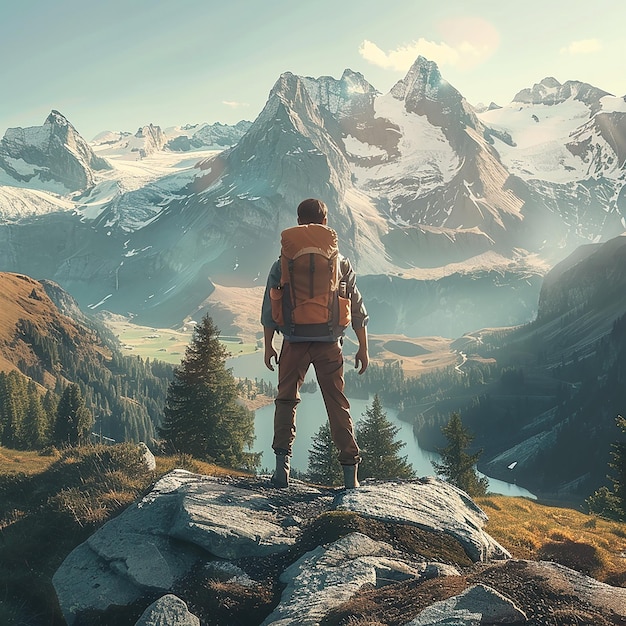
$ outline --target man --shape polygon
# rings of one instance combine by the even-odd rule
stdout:
[[[278,364],[278,394],[275,400],[274,437],[272,446],[276,456],[276,469],[271,481],[278,487],[288,487],[291,453],[296,431],[296,409],[300,399],[299,391],[309,366],[313,364],[328,416],[332,438],[339,451],[339,460],[343,468],[345,488],[355,488],[359,486],[357,472],[360,459],[358,446],[355,437],[349,402],[344,393],[342,338],[335,336],[303,339],[292,335],[287,327],[279,325],[272,316],[270,292],[281,287],[281,266],[280,259],[271,266],[264,297],[261,319],[264,329],[264,363],[273,372],[272,360]],[[359,345],[355,358],[355,365],[361,375],[369,364],[367,329],[368,316],[361,295],[356,286],[356,276],[349,260],[339,254],[339,281],[346,286],[344,296],[350,300],[351,325],[357,337]],[[327,226],[327,207],[320,199],[306,199],[297,208],[298,225],[319,224]],[[275,332],[282,332],[284,338],[279,359],[273,344]]]

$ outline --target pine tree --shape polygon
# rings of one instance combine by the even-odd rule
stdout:
[[[86,408],[84,400],[79,387],[75,384],[70,384],[64,390],[58,405],[57,415],[55,425],[55,433],[54,438],[56,443],[60,444],[77,445],[86,441],[91,431],[94,421],[92,413]]]
[[[17,448],[22,446],[21,439],[21,434],[24,420],[28,407],[27,386],[26,379],[23,375],[16,371],[12,371],[0,378],[0,423],[2,426],[2,432],[0,432],[0,444],[10,447]]]
[[[231,371],[226,369],[225,364],[228,353],[219,340],[219,331],[208,314],[196,325],[192,339],[168,389],[164,411],[164,421],[159,430],[160,436],[170,443],[176,451],[190,454],[197,458],[229,467],[252,469],[258,465],[260,454],[244,452],[244,448],[251,448],[254,441],[254,424],[253,413],[239,403],[236,381]]]
[[[309,455],[307,475],[310,481],[317,484],[330,486],[341,485],[343,480],[341,467],[338,460],[337,449],[332,439],[329,422],[327,420],[317,432],[313,440]]]
[[[482,454],[482,450],[472,455],[465,451],[473,439],[473,435],[465,428],[458,413],[453,413],[447,425],[441,428],[449,444],[438,450],[442,458],[442,463],[432,462],[437,474],[449,482],[472,496],[480,496],[486,494],[488,487],[488,479],[484,477],[479,477],[475,467],[478,460]]]
[[[613,470],[610,479],[613,484],[613,492],[617,500],[618,512],[621,519],[626,519],[626,441],[619,441],[612,444],[612,448],[611,455],[612,459],[609,464],[610,468]],[[626,419],[619,414],[616,418],[616,424],[623,434],[626,434]]]
[[[626,441],[618,441],[611,444],[611,459],[608,467],[613,471],[608,477],[613,486],[612,490],[603,485],[585,500],[590,513],[594,513],[600,516],[621,521],[626,520]],[[615,419],[616,425],[626,435],[626,419],[618,414]]]
[[[28,407],[23,422],[21,436],[21,442],[23,446],[29,449],[41,449],[48,443],[50,431],[48,418],[45,410],[43,406],[41,396],[34,382],[30,381],[28,388]]]
[[[379,396],[375,394],[371,407],[366,408],[365,417],[357,423],[356,430],[357,441],[362,453],[362,460],[359,467],[359,478],[366,478],[391,479],[410,478],[415,476],[413,468],[407,461],[407,457],[401,457],[397,454],[407,444],[396,439],[399,429],[389,421],[386,414],[383,410]]]

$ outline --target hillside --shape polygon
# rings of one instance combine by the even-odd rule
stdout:
[[[2,272],[0,276],[0,371],[20,370],[24,373],[30,372],[37,375],[33,377],[45,387],[53,389],[57,382],[68,382],[67,371],[62,362],[56,359],[48,358],[53,345],[66,345],[71,352],[73,358],[78,361],[103,361],[111,358],[111,349],[105,345],[95,331],[79,324],[62,314],[46,292],[41,283],[23,275]],[[37,342],[37,338],[46,338],[49,345]]]
[[[460,411],[464,421],[475,435],[474,445],[484,451],[479,465],[486,474],[509,481],[513,479],[534,493],[563,500],[582,500],[605,483],[610,446],[620,435],[613,419],[626,409],[626,380],[622,364],[626,356],[626,302],[623,295],[626,284],[626,237],[621,236],[604,243],[581,248],[548,273],[542,287],[537,318],[529,324],[509,329],[485,329],[467,334],[451,344],[465,359],[463,366],[435,379],[422,379],[422,393],[416,402],[405,401],[405,419],[414,419],[420,443],[429,447],[441,445],[440,428],[452,411]]]
[[[77,383],[89,409],[95,415],[95,431],[116,441],[150,441],[154,436],[156,427],[160,422],[167,387],[172,374],[172,366],[157,361],[145,362],[138,358],[123,355],[110,333],[102,326],[82,314],[73,298],[54,283],[36,281],[24,275],[1,272],[0,277],[0,372],[18,372],[38,383],[42,394],[47,389],[58,397],[69,383]]]

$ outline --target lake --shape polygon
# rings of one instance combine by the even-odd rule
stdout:
[[[294,444],[291,462],[292,467],[301,471],[307,470],[309,452],[312,440],[327,417],[322,396],[319,389],[314,393],[303,393],[301,402],[298,406],[296,421],[297,436]],[[437,453],[421,449],[413,433],[411,425],[398,419],[396,411],[391,408],[383,407],[388,419],[399,429],[397,438],[406,444],[399,454],[406,457],[418,476],[436,475],[431,462],[441,460]],[[262,453],[261,468],[274,468],[274,454],[272,450],[274,403],[255,410],[255,430],[256,438],[253,450]],[[277,386],[277,372],[272,372],[264,367],[263,354],[259,352],[227,360],[227,367],[231,368],[236,377],[254,379],[262,379]],[[489,491],[509,496],[523,496],[535,499],[534,494],[516,485],[489,477]],[[367,406],[371,405],[371,400],[349,398],[352,417],[356,424],[363,416]],[[307,374],[307,380],[316,380],[312,366]]]

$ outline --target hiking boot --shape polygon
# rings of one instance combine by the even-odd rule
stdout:
[[[273,485],[278,488],[287,488],[289,483],[290,463],[290,455],[276,454],[276,466],[275,471],[271,479]]]
[[[346,489],[354,489],[359,487],[358,477],[357,479],[358,463],[353,465],[343,465],[344,485]]]

